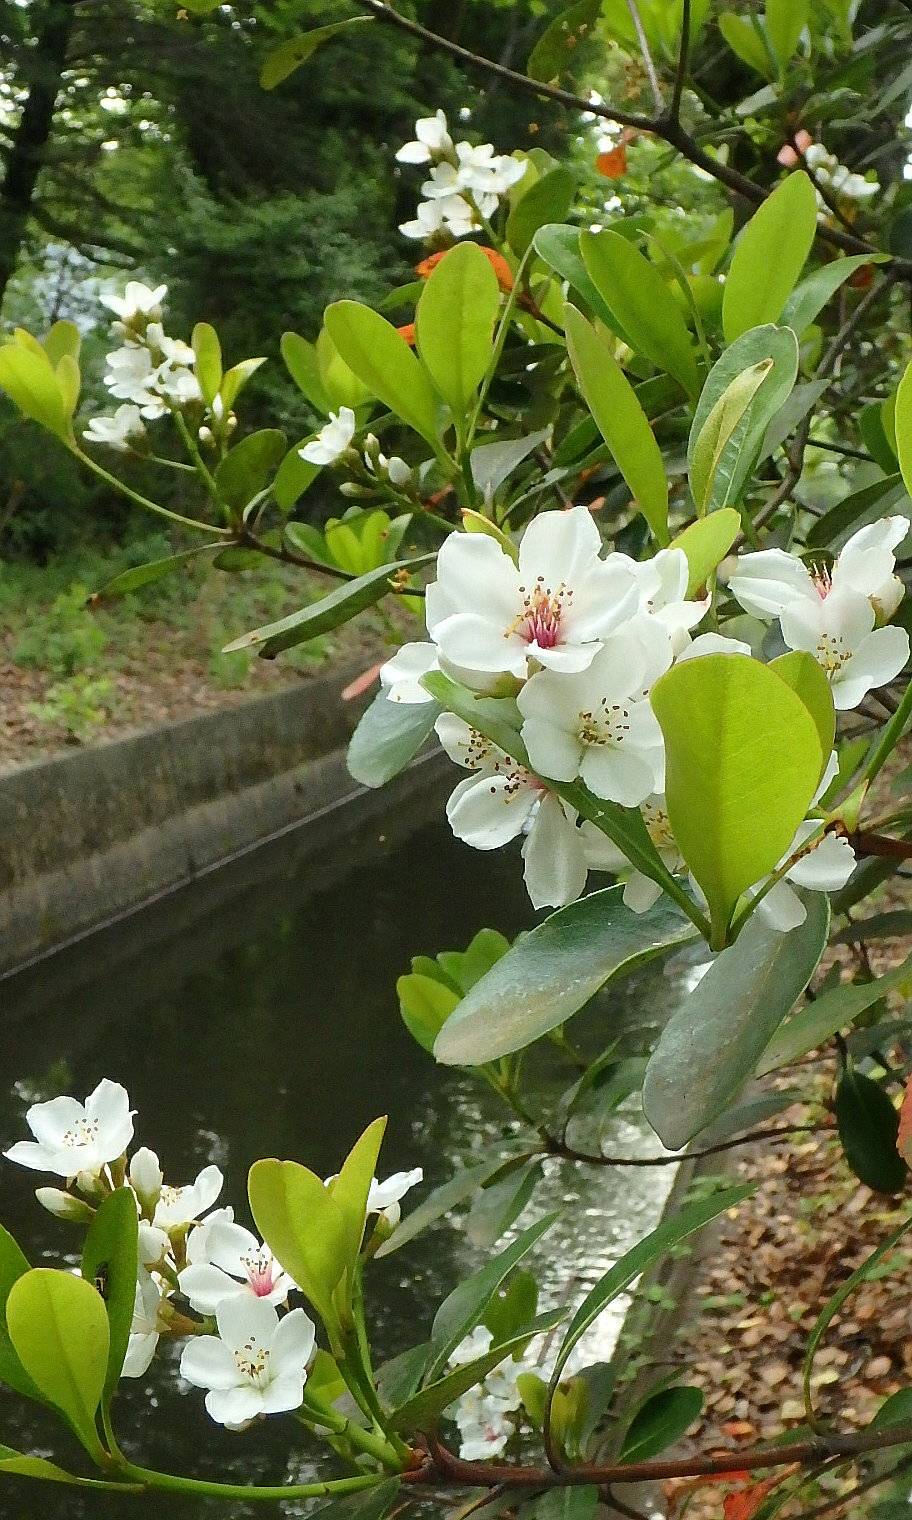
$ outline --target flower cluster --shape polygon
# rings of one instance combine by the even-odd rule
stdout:
[[[840,201],[857,202],[868,199],[880,191],[880,183],[876,177],[867,177],[851,170],[842,163],[820,143],[814,142],[809,132],[802,128],[795,135],[795,146],[787,145],[778,153],[778,161],[789,168],[802,162],[811,172],[817,185],[817,199],[820,210],[826,212],[828,208],[821,189]]]
[[[408,703],[428,700],[421,677],[436,668],[480,694],[514,697],[525,757],[521,763],[450,713],[438,718],[436,732],[449,756],[471,773],[455,788],[446,811],[455,835],[477,849],[493,849],[522,834],[525,881],[535,907],[564,905],[582,894],[589,869],[620,870],[630,864],[593,824],[581,822],[558,786],[580,780],[597,799],[641,809],[647,830],[670,871],[684,868],[664,810],[664,738],[649,701],[650,688],[674,663],[714,652],[751,657],[751,646],[715,632],[693,633],[708,611],[708,602],[687,599],[688,567],[683,550],[671,548],[642,563],[616,552],[603,555],[599,530],[585,507],[541,515],[527,528],[515,555],[486,533],[453,533],[439,552],[436,581],[426,589],[427,644],[406,644],[380,671],[387,698]],[[831,570],[814,569],[781,549],[743,555],[728,584],[745,610],[768,622],[776,616],[786,645],[811,652],[826,672],[837,708],[855,707],[869,690],[897,676],[909,656],[909,638],[900,627],[875,626],[896,611],[903,589],[894,572],[894,550],[910,527],[900,516],[864,527],[850,539]],[[855,863],[847,841],[822,834],[816,821],[804,823],[779,869],[788,880],[820,891],[843,886]],[[805,916],[800,902],[784,879],[763,896],[761,907],[769,920],[785,930]],[[628,906],[642,912],[658,898],[659,886],[634,872],[625,890]]]
[[[525,174],[525,162],[506,155],[496,155],[491,143],[474,146],[467,141],[454,142],[449,132],[445,114],[439,109],[434,116],[416,121],[416,138],[402,147],[395,156],[399,162],[419,165],[430,164],[429,177],[422,185],[421,192],[425,199],[418,204],[415,219],[401,224],[399,230],[407,238],[427,240],[442,232],[456,239],[476,232],[496,211],[500,200]]]
[[[463,1459],[476,1461],[500,1456],[517,1429],[516,1417],[524,1402],[518,1381],[525,1374],[533,1374],[545,1382],[549,1381],[554,1366],[539,1337],[530,1342],[522,1356],[508,1357],[488,1373],[483,1380],[462,1395],[446,1412],[456,1425],[460,1435],[460,1454]],[[490,1350],[493,1338],[490,1330],[481,1324],[464,1338],[450,1355],[449,1366],[454,1369],[482,1357]],[[582,1364],[578,1348],[567,1361],[565,1375],[569,1375]]]
[[[299,1409],[303,1399],[308,1365],[314,1354],[316,1327],[303,1308],[287,1309],[288,1297],[298,1286],[269,1249],[235,1219],[231,1206],[213,1208],[223,1189],[223,1174],[214,1164],[204,1167],[193,1183],[176,1186],[165,1183],[157,1155],[145,1146],[126,1157],[135,1129],[126,1089],[104,1078],[83,1103],[65,1095],[30,1107],[25,1117],[34,1140],[18,1142],[3,1154],[15,1163],[66,1178],[68,1188],[38,1188],[37,1198],[52,1214],[84,1223],[90,1222],[95,1209],[114,1188],[128,1186],[135,1197],[138,1220],[138,1268],[134,1312],[122,1377],[141,1377],[149,1367],[162,1333],[190,1335],[179,1365],[184,1380],[206,1391],[206,1408],[213,1419],[231,1429],[242,1429],[259,1415]],[[398,1224],[400,1199],[423,1177],[420,1169],[372,1182],[365,1214],[383,1216],[387,1232]]]

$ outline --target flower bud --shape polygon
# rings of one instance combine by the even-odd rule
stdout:
[[[41,1187],[36,1190],[36,1198],[45,1209],[57,1218],[82,1224],[89,1223],[94,1216],[94,1210],[84,1201],[63,1190],[51,1187]]]
[[[132,1157],[129,1168],[129,1180],[139,1200],[143,1214],[151,1219],[160,1198],[163,1176],[157,1155],[148,1147],[140,1147]]]
[[[349,498],[358,499],[366,499],[374,496],[375,492],[370,489],[353,482],[341,482],[338,488],[341,494]]]
[[[387,475],[392,485],[399,487],[405,487],[412,479],[412,470],[400,456],[394,456],[388,459],[386,467]]]

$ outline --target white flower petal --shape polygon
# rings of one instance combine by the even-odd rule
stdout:
[[[470,776],[458,784],[447,803],[446,814],[454,835],[476,849],[487,850],[501,847],[522,832],[523,826],[537,799],[538,788],[535,782],[517,782],[509,774],[496,776],[490,775]]]
[[[555,795],[548,792],[542,799],[523,844],[524,879],[533,908],[560,907],[577,900],[585,889],[587,874],[587,864],[582,843],[574,821],[566,815],[562,801]]]

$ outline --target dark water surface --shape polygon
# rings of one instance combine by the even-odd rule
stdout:
[[[437,1067],[412,1041],[400,1022],[394,982],[414,954],[461,947],[486,923],[511,935],[535,922],[523,888],[518,849],[479,855],[453,840],[442,817],[442,795],[432,792],[386,818],[339,827],[336,840],[308,859],[294,834],[0,985],[0,1150],[27,1135],[23,1116],[29,1104],[63,1091],[83,1099],[103,1076],[123,1082],[137,1111],[135,1142],[158,1151],[168,1182],[187,1183],[211,1160],[226,1174],[222,1198],[247,1223],[245,1178],[250,1163],[262,1154],[299,1159],[323,1176],[335,1171],[361,1129],[380,1113],[390,1117],[380,1174],[423,1165],[427,1187],[451,1174],[455,1160],[511,1132],[509,1117],[471,1078]],[[224,1481],[302,1482],[328,1466],[289,1418],[277,1416],[243,1434],[227,1433],[205,1414],[202,1392],[182,1385],[175,1373],[180,1348],[163,1345],[146,1379],[123,1381],[115,1406],[116,1427],[129,1454],[146,1465]],[[578,1295],[655,1220],[669,1182],[669,1168],[615,1173],[553,1163],[536,1193],[529,1217],[567,1205],[536,1266],[546,1300]],[[478,1258],[456,1226],[441,1225],[372,1270],[367,1291],[380,1359],[425,1338],[437,1301]],[[129,1519],[277,1513],[277,1507],[162,1495],[129,1500],[0,1477],[0,1520]],[[34,1186],[55,1181],[0,1160],[0,1217],[35,1264],[58,1265],[78,1258],[77,1234],[34,1202]],[[660,970],[630,982],[581,1018],[635,1047],[668,1000],[668,984]],[[1,1442],[89,1471],[54,1423],[0,1386]],[[642,1123],[635,1113],[617,1119],[615,1149],[640,1140]]]

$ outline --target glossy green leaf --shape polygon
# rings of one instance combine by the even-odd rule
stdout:
[[[639,508],[660,546],[668,545],[668,485],[661,451],[644,412],[629,382],[614,357],[608,344],[574,307],[566,306],[565,321],[570,356],[582,393],[603,436]]]
[[[732,383],[745,371],[772,359],[772,368],[757,390],[749,408],[744,414],[718,464],[707,511],[739,503],[745,485],[762,451],[767,430],[790,396],[798,370],[799,350],[797,338],[790,328],[766,325],[747,332],[724,351],[708,375],[696,407],[688,444],[688,461],[692,469],[695,449],[711,413]]]
[[[716,490],[720,467],[727,454],[731,457],[740,437],[744,436],[749,425],[749,412],[758,391],[771,372],[772,360],[766,358],[740,373],[731,383],[712,409],[693,445],[689,476],[691,491],[698,514],[704,517],[719,497],[723,503],[729,500],[728,482],[723,479],[721,492]]]
[[[558,83],[565,71],[572,74],[574,61],[580,57],[580,44],[590,36],[600,16],[602,0],[576,0],[576,2],[564,8],[551,22],[536,43],[527,61],[526,72],[529,78],[546,83]]]
[[[391,578],[400,572],[417,569],[436,557],[432,554],[424,554],[405,561],[394,562],[341,585],[334,591],[316,603],[242,636],[224,647],[225,653],[251,648],[269,659],[286,648],[293,647],[339,626],[382,599],[391,589]]]
[[[795,1013],[770,1041],[756,1067],[756,1075],[762,1076],[782,1066],[790,1064],[824,1043],[836,1033],[847,1028],[889,991],[912,978],[912,956],[908,956],[897,968],[872,981],[840,984],[822,993],[805,1007]]]
[[[859,1179],[876,1193],[893,1194],[905,1187],[908,1169],[897,1149],[899,1114],[882,1086],[850,1065],[843,1071],[837,1084],[835,1096],[835,1114],[840,1138],[848,1165]]]
[[[223,539],[213,543],[200,545],[156,561],[131,567],[100,587],[89,599],[91,605],[131,593],[181,570],[201,554],[216,554],[225,548]]]
[[[720,953],[697,985],[672,1014],[649,1061],[643,1087],[643,1109],[649,1121],[668,1149],[679,1149],[716,1118],[741,1088],[772,1036],[807,985],[826,946],[830,907],[824,893],[807,893],[805,923],[785,934],[770,927],[758,914],[749,919],[734,944]]]
[[[46,1399],[63,1411],[84,1446],[96,1460],[103,1460],[103,1450],[96,1431],[95,1418],[102,1396],[109,1364],[109,1330],[107,1314],[101,1296],[92,1284],[67,1272],[40,1268],[30,1270],[14,1283],[7,1301],[7,1320],[10,1339],[22,1365]]]
[[[884,254],[864,254],[835,259],[816,270],[799,283],[788,297],[781,312],[780,320],[782,325],[791,327],[800,337],[816,318],[832,297],[856,270],[868,264],[881,262],[888,256]]]
[[[321,466],[308,462],[301,457],[300,450],[317,435],[311,433],[288,450],[277,471],[272,486],[272,495],[281,512],[289,512],[320,473]],[[295,523],[287,525],[286,536],[291,529],[297,530],[306,525]]]
[[[525,1327],[522,1332],[492,1347],[481,1356],[459,1366],[422,1388],[395,1412],[391,1422],[392,1428],[406,1435],[418,1431],[423,1432],[434,1429],[443,1411],[515,1352],[524,1349],[533,1335],[545,1334],[554,1328],[566,1314],[566,1309],[561,1307],[540,1316]]]
[[[287,41],[268,54],[260,72],[260,85],[265,90],[271,90],[288,78],[326,42],[355,26],[373,20],[371,16],[355,16],[309,30],[301,35]]]
[[[349,1232],[345,1216],[319,1177],[296,1162],[264,1159],[253,1163],[248,1178],[248,1193],[252,1215],[263,1240],[268,1244],[279,1262],[301,1288],[326,1325],[333,1325],[335,1316],[330,1299],[348,1264]]]
[[[379,400],[432,445],[436,443],[438,430],[436,397],[427,373],[412,350],[393,326],[371,308],[352,301],[340,301],[329,306],[325,313],[326,328],[340,355],[356,376]]]
[[[72,432],[67,402],[49,359],[40,346],[37,352],[15,342],[0,344],[0,386],[9,396],[25,417],[36,421],[68,446],[72,446]]]
[[[353,1266],[359,1253],[367,1215],[367,1201],[372,1181],[377,1171],[377,1162],[387,1122],[384,1116],[372,1122],[364,1131],[347,1156],[338,1174],[327,1186],[344,1219],[346,1233],[345,1252],[347,1262]]]
[[[43,1396],[34,1381],[25,1371],[9,1337],[6,1316],[6,1306],[9,1294],[15,1282],[30,1270],[30,1264],[11,1234],[0,1224],[0,1380],[9,1387],[29,1398],[40,1400]]]
[[[780,319],[787,300],[795,288],[814,241],[817,225],[817,208],[815,191],[810,179],[803,171],[796,171],[786,177],[752,216],[738,239],[724,288],[723,301],[723,326],[726,342],[731,343],[750,329]]]
[[[191,337],[191,345],[196,356],[195,373],[206,404],[211,406],[220,389],[223,371],[221,345],[215,329],[209,323],[202,322],[195,324]]]
[[[605,1273],[588,1293],[574,1314],[558,1353],[549,1386],[554,1390],[560,1381],[565,1365],[577,1343],[609,1304],[615,1300],[634,1280],[681,1241],[752,1194],[755,1184],[725,1189],[700,1202],[684,1206],[643,1238]]]
[[[728,44],[740,59],[767,79],[771,79],[775,73],[758,17],[743,17],[731,12],[725,12],[718,17],[719,29]]]
[[[332,403],[324,388],[316,346],[295,332],[287,331],[281,336],[280,349],[283,360],[294,382],[319,413],[328,414],[332,408]]]
[[[431,735],[441,707],[433,701],[422,703],[394,702],[381,691],[362,716],[349,743],[347,763],[350,774],[363,785],[373,788],[381,787],[403,770],[419,751]]]
[[[225,372],[220,388],[220,394],[226,413],[232,409],[239,393],[251,377],[266,361],[265,357],[256,357],[241,361]]]
[[[536,1315],[539,1296],[539,1285],[534,1271],[526,1268],[514,1270],[506,1281],[489,1302],[482,1323],[491,1332],[493,1344],[499,1344],[524,1331]]]
[[[666,795],[670,823],[682,854],[710,905],[715,944],[721,947],[728,922],[742,892],[772,871],[788,849],[816,790],[825,761],[816,722],[799,696],[769,667],[743,654],[719,654],[677,664],[654,684],[650,699],[666,742]]]
[[[224,455],[216,468],[215,477],[220,499],[234,517],[238,516],[252,499],[270,485],[286,453],[287,441],[283,433],[275,429],[264,429],[247,435]]]
[[[688,1428],[701,1414],[704,1403],[704,1392],[695,1386],[681,1385],[660,1390],[647,1399],[636,1412],[624,1436],[620,1457],[621,1462],[637,1462],[650,1459],[668,1448],[683,1436]]]
[[[723,508],[695,522],[678,534],[670,546],[681,549],[687,558],[689,570],[687,596],[692,597],[707,581],[709,577],[729,552],[741,528],[740,515],[732,508]]]
[[[135,1193],[129,1188],[122,1185],[102,1200],[89,1226],[83,1248],[81,1267],[83,1278],[97,1289],[103,1301],[109,1324],[109,1350],[103,1397],[107,1404],[116,1390],[127,1351],[135,1304],[138,1263],[137,1241],[138,1223]]]
[[[416,310],[415,329],[418,351],[432,382],[455,415],[462,416],[491,363],[494,345],[494,331],[499,311],[500,295],[497,277],[489,260],[476,244],[467,241],[450,249],[433,270],[425,285]]]
[[[578,184],[576,175],[566,166],[558,166],[543,175],[523,193],[509,216],[506,229],[506,238],[509,246],[518,257],[522,257],[530,246],[535,235],[543,226],[561,222],[567,217],[576,195]],[[522,180],[518,185],[522,191]]]
[[[630,338],[635,348],[663,370],[673,375],[691,397],[700,389],[692,338],[680,305],[654,263],[641,253],[631,240],[612,230],[604,230],[598,233],[583,231],[580,235],[580,252],[589,274],[604,300]]]
[[[895,397],[890,398],[894,408],[894,424],[891,441],[884,423],[884,407],[888,404],[879,400],[873,401],[862,407],[857,420],[863,446],[887,476],[897,471],[898,461],[895,451]]]
[[[837,551],[851,535],[861,527],[897,509],[901,512],[912,510],[909,494],[901,476],[897,473],[884,477],[850,494],[814,522],[807,533],[806,542],[808,549],[825,548]],[[910,448],[910,471],[912,471],[912,448]]]
[[[376,1387],[382,1406],[389,1410],[396,1409],[412,1397],[419,1387],[426,1369],[430,1347],[428,1343],[422,1343],[399,1354],[380,1366],[376,1374]]]
[[[537,1158],[504,1170],[504,1174],[483,1188],[476,1194],[465,1225],[466,1238],[476,1250],[488,1250],[503,1236],[529,1202],[541,1175],[541,1159]]]
[[[819,662],[809,652],[796,650],[778,657],[770,662],[770,667],[798,696],[810,714],[815,724],[824,760],[824,769],[829,760],[835,740],[836,718],[831,687]]]
[[[5,1445],[0,1445],[0,1473],[40,1480],[78,1485],[86,1481],[46,1459],[21,1453]],[[125,1485],[125,1490],[129,1492],[129,1485]]]
[[[409,1032],[419,1045],[430,1054],[441,1029],[460,1001],[460,995],[456,990],[434,978],[417,973],[398,978],[397,985],[401,1016]]]
[[[461,1168],[447,1182],[436,1188],[400,1222],[393,1234],[379,1248],[375,1254],[379,1258],[397,1251],[429,1226],[448,1215],[452,1209],[474,1197],[478,1189],[482,1187],[504,1167],[503,1153],[499,1153],[474,1166]]]
[[[635,914],[623,905],[621,888],[613,887],[590,895],[558,911],[519,940],[470,991],[441,1030],[433,1051],[437,1060],[448,1065],[477,1065],[525,1047],[571,1017],[611,978],[630,971],[668,949],[696,936],[692,925],[673,904],[662,898],[644,914]]]
[[[435,1377],[443,1369],[456,1346],[481,1320],[489,1302],[513,1269],[524,1259],[560,1216],[554,1212],[540,1219],[524,1231],[502,1252],[455,1288],[440,1305],[434,1319],[431,1336],[431,1378]]]
[[[895,415],[896,440],[900,470],[907,491],[912,495],[912,362],[906,369],[897,391]],[[0,365],[6,351],[0,348]],[[0,384],[3,383],[2,368],[0,368]]]
[[[322,385],[329,400],[330,407],[335,410],[342,406],[347,406],[353,409],[372,403],[372,391],[355,373],[340,353],[325,324],[318,336],[315,347]]]
[[[549,437],[550,429],[543,429],[532,434],[499,442],[479,445],[471,450],[470,459],[473,482],[482,495],[495,492],[522,462]],[[486,526],[495,527],[485,519]]]
[[[784,72],[797,47],[801,34],[808,22],[810,10],[810,0],[765,0],[765,18],[767,35],[780,67],[780,73]]]
[[[628,336],[598,291],[587,270],[580,251],[580,230],[570,225],[562,224],[550,224],[539,228],[532,241],[538,256],[577,292],[595,316],[631,347]]]

